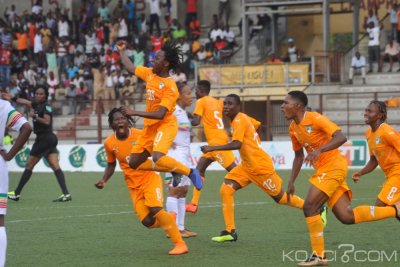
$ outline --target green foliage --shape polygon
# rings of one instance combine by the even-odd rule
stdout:
[[[50,201],[60,194],[54,174],[34,173],[30,181],[22,193],[19,203],[10,201],[6,220],[8,240],[7,266],[29,267],[78,266],[186,266],[297,266],[291,262],[282,262],[282,251],[299,250],[310,250],[308,231],[302,212],[288,207],[279,206],[258,187],[251,185],[236,194],[236,225],[239,238],[237,242],[220,244],[213,243],[210,239],[224,229],[224,225],[220,205],[219,187],[225,172],[208,172],[198,214],[188,214],[186,222],[187,228],[200,234],[198,237],[187,240],[190,252],[182,256],[168,256],[167,252],[172,248],[172,244],[161,229],[146,229],[138,220],[133,211],[131,202],[121,174],[117,173],[102,190],[95,189],[94,184],[102,175],[98,173],[66,173],[67,182],[74,201],[66,203],[54,203]],[[337,249],[339,244],[347,243],[354,244],[357,249],[371,249],[390,252],[398,248],[398,238],[399,222],[394,219],[378,222],[352,226],[343,225],[329,212],[328,217],[328,225],[325,232],[326,242],[326,249]],[[349,179],[348,183],[354,191],[353,207],[363,204],[373,204],[384,180],[382,172],[378,171],[370,175],[363,177],[361,182],[355,184]],[[302,171],[296,183],[296,193],[304,197],[309,187],[308,178],[312,175],[312,171]],[[14,189],[20,174],[10,174],[10,189]],[[350,261],[350,266],[376,266],[376,263]],[[379,263],[380,266],[397,266],[398,262],[387,262]],[[279,172],[287,182],[289,171]],[[338,266],[344,265],[339,261],[329,265]]]

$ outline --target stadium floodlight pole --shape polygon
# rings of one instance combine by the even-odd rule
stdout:
[[[326,82],[330,82],[329,66],[328,57],[329,44],[330,28],[329,19],[330,15],[329,4],[329,0],[323,0],[323,49],[325,54],[324,57],[324,81]]]
[[[244,64],[248,64],[249,60],[248,41],[248,27],[246,9],[246,0],[242,0],[242,34],[243,32],[242,40],[243,52],[243,56]]]

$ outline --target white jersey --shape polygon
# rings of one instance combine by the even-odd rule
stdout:
[[[0,149],[3,149],[3,141],[4,135],[6,128],[10,128],[16,131],[19,131],[23,124],[27,122],[27,121],[24,116],[14,109],[14,107],[7,101],[0,99]]]
[[[25,124],[27,121],[20,113],[15,110],[9,102],[1,99],[0,100],[0,150],[3,149],[3,141],[4,135],[6,128],[10,128],[18,132],[24,123]],[[5,215],[7,206],[7,199],[8,185],[9,183],[7,167],[6,163],[2,156],[0,156],[0,215]]]
[[[174,142],[178,147],[182,146],[183,147],[190,147],[191,126],[191,124],[187,114],[185,110],[183,109],[178,105],[176,105],[175,110],[173,114],[176,116],[178,123],[178,132],[174,140]]]

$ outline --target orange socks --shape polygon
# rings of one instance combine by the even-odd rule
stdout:
[[[282,205],[287,205],[296,208],[303,209],[304,201],[304,200],[296,195],[291,195],[290,200],[290,202],[287,201],[287,194],[285,191],[282,197],[278,203]]]
[[[388,218],[395,218],[396,216],[396,211],[394,207],[389,206],[385,207],[371,206],[360,206],[353,209],[354,215],[354,222],[355,224],[380,220]]]
[[[308,227],[310,235],[312,249],[313,253],[320,257],[324,258],[324,237],[323,228],[324,228],[322,220],[320,215],[319,214],[314,216],[308,217],[306,217],[306,220]]]
[[[138,170],[153,170],[161,172],[168,172],[170,168],[163,168],[159,166],[155,166],[157,165],[150,159],[148,159],[142,163],[137,169]]]
[[[174,172],[179,173],[184,175],[189,176],[190,172],[190,168],[184,165],[178,161],[168,156],[163,156],[156,162],[156,166],[155,170],[160,170],[161,172],[160,168],[167,169],[168,172]]]
[[[172,215],[164,210],[160,210],[154,217],[155,217],[159,224],[175,244],[183,242],[183,241],[178,228],[176,224],[175,220]]]
[[[223,183],[220,189],[222,200],[223,214],[226,226],[226,230],[230,232],[231,232],[232,229],[235,229],[234,216],[234,196],[235,190],[231,187]]]
[[[201,193],[201,191],[197,190],[194,186],[193,188],[193,194],[191,202],[192,204],[198,206],[199,200]],[[203,181],[204,184],[205,179],[202,175],[201,177]]]

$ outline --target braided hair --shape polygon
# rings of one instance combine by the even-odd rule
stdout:
[[[183,53],[179,45],[175,42],[167,42],[162,46],[161,50],[164,51],[165,55],[165,60],[169,62],[169,70],[176,72],[176,70],[180,67],[181,63],[183,60]]]
[[[383,114],[382,115],[381,121],[382,123],[386,121],[387,119],[387,108],[386,104],[383,101],[373,100],[369,103],[372,104],[373,104],[377,106],[378,108],[379,113]]]
[[[120,108],[114,108],[110,111],[108,115],[108,119],[109,127],[112,128],[113,118],[114,114],[118,112],[122,113],[122,107],[118,107]],[[125,115],[126,119],[127,117],[128,125],[130,128],[134,126],[136,122],[132,117]]]

